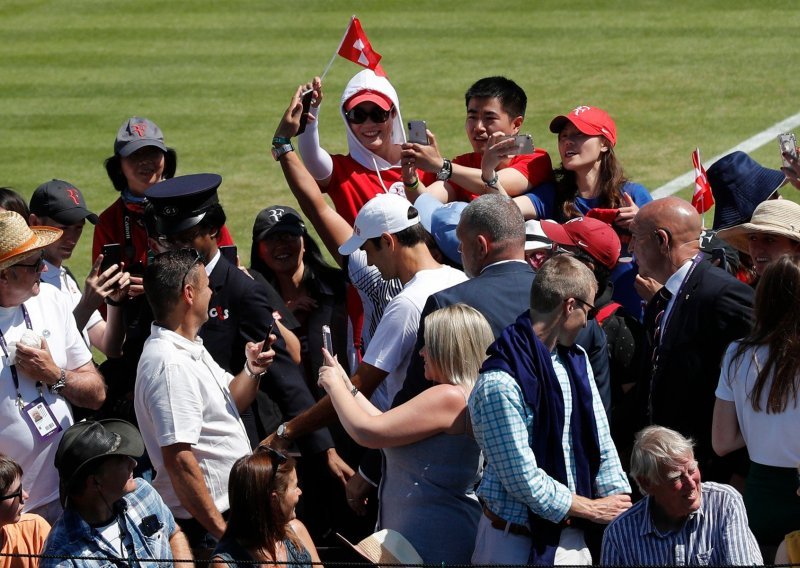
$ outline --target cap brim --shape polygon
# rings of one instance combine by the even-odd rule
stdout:
[[[575,246],[575,243],[566,230],[562,225],[554,221],[546,220],[542,220],[540,224],[542,230],[549,239],[555,243],[570,246]]]
[[[562,130],[564,126],[569,120],[565,115],[559,115],[551,120],[549,127],[551,133],[558,133]]]
[[[280,232],[287,233],[298,236],[305,234],[305,229],[295,224],[278,224],[260,232],[255,240],[259,241],[265,239],[269,235]]]
[[[53,214],[47,215],[61,224],[66,225],[73,225],[85,219],[95,226],[99,219],[97,215],[81,207],[75,207]]]
[[[383,110],[386,111],[390,110],[393,106],[391,100],[380,94],[374,91],[362,91],[364,92],[358,93],[346,101],[344,108],[346,112],[365,102],[370,102],[376,105]]]
[[[141,139],[137,140],[131,141],[122,146],[117,153],[122,157],[126,157],[141,148],[149,146],[154,146],[166,153],[168,149],[162,141],[154,139]]]
[[[430,233],[432,232],[432,217],[435,211],[444,206],[441,202],[429,193],[424,193],[415,200],[413,205],[418,211],[420,221],[425,229]]]
[[[341,245],[338,249],[339,254],[345,256],[349,256],[361,247],[369,239],[353,234],[346,242]]]
[[[197,225],[205,216],[207,212],[204,212],[197,215],[180,219],[173,219],[155,215],[154,218],[156,231],[159,235],[170,236],[180,233]]]

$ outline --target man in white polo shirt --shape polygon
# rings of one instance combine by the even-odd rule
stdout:
[[[223,370],[212,358],[196,334],[208,318],[208,305],[211,294],[209,280],[200,257],[192,248],[160,254],[148,265],[144,277],[144,288],[155,318],[138,366],[134,400],[137,419],[148,453],[157,473],[153,484],[186,534],[193,548],[207,548],[220,538],[226,527],[224,514],[229,507],[227,486],[230,469],[238,458],[250,452],[250,443],[238,413],[251,404],[258,390],[259,381],[274,357],[272,349],[261,352],[264,342],[246,344],[244,369],[235,377]]]

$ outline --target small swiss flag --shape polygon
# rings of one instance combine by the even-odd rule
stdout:
[[[381,59],[381,55],[374,51],[368,39],[361,26],[360,21],[353,16],[338,50],[339,55],[359,65],[372,70],[379,76],[385,77],[386,75],[379,63]]]
[[[710,185],[708,181],[706,172],[700,160],[700,153],[698,147],[692,154],[692,159],[694,168],[695,180],[695,189],[692,198],[691,204],[701,214],[709,210],[715,204],[714,199]]]

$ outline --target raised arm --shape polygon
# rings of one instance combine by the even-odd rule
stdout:
[[[326,188],[330,182],[333,170],[333,163],[330,155],[320,146],[317,117],[323,97],[322,83],[320,77],[315,77],[311,83],[301,86],[300,93],[306,93],[309,89],[313,91],[309,116],[305,131],[297,137],[298,150],[301,154],[309,172],[314,178],[319,187]]]

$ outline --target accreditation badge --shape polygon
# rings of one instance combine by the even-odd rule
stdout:
[[[46,440],[63,429],[56,419],[46,400],[41,396],[22,408],[22,411],[33,433],[37,436],[39,440]]]

